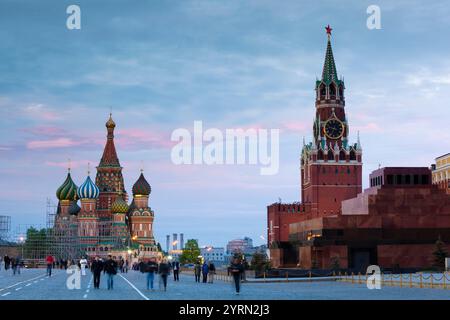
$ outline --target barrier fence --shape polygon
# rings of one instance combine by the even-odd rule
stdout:
[[[408,288],[421,288],[444,289],[450,289],[450,272],[445,272],[440,274],[408,273],[410,274],[387,274],[381,273],[380,278],[381,286],[395,286]],[[279,277],[275,278],[269,277],[267,273],[263,272],[261,277],[258,282],[267,282],[276,280],[278,282],[287,282],[302,279],[304,281],[311,282],[317,279],[324,279],[328,278],[333,281],[337,281],[355,284],[366,284],[374,276],[370,274],[339,272],[331,272],[325,276],[322,274],[316,274],[310,271],[306,271],[303,277],[289,277],[289,272],[285,272],[284,277]],[[219,270],[215,272],[214,279],[217,280],[227,282],[233,282],[233,277],[229,275],[227,271]],[[191,269],[182,269],[183,274],[187,274],[192,273],[193,277],[195,272]],[[254,278],[254,273],[250,272],[246,272],[246,278]]]
[[[380,274],[381,286],[393,286],[415,288],[450,289],[450,272],[445,272],[441,274],[427,274],[421,273],[411,274]],[[372,278],[368,278],[372,276],[367,274],[363,275],[360,273],[356,274],[352,273],[350,274],[338,274],[338,281],[347,282],[354,284],[366,284],[368,280],[370,282]]]

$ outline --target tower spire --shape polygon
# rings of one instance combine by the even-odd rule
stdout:
[[[112,118],[112,114],[111,112],[109,118],[105,125],[107,129],[107,141],[104,150],[103,155],[100,161],[99,167],[120,167],[120,165],[116,151],[114,141],[114,129],[116,125]]]
[[[331,42],[331,34],[332,28],[328,25],[329,26],[325,27],[327,35],[328,40],[327,42],[327,46],[325,58],[322,75],[322,81],[326,83],[324,84],[328,84],[332,81],[338,82],[338,80],[336,68],[332,49]]]

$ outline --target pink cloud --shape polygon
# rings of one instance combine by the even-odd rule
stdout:
[[[65,138],[56,138],[58,139],[48,140],[41,140],[29,141],[27,144],[27,148],[30,149],[43,149],[58,148],[62,148],[74,146],[82,144],[81,143],[81,142],[71,140],[73,139]]]
[[[71,160],[70,163],[70,168],[72,169],[83,168],[87,168],[88,163],[92,164],[91,165],[91,168],[95,168],[93,164],[97,164],[98,160],[94,161],[90,160],[77,160],[75,161]],[[53,167],[69,168],[69,161],[45,161],[45,165]]]
[[[61,135],[66,133],[67,132],[63,129],[59,127],[53,126],[39,126],[31,128],[26,128],[22,129],[22,131],[36,135],[51,136],[56,136]]]
[[[282,130],[300,133],[307,131],[309,132],[311,129],[311,123],[307,123],[299,121],[287,121],[289,122],[284,122],[280,127]]]
[[[158,133],[154,132],[157,130],[149,130],[133,128],[131,129],[122,129],[118,131],[115,137],[115,141],[118,147],[123,147],[138,146],[143,148],[149,145],[153,147],[157,147],[167,149],[172,147],[175,143],[170,140],[170,134]]]

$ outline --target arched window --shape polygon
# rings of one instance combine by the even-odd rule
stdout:
[[[343,161],[347,160],[346,159],[345,153],[342,149],[339,154],[339,160]]]
[[[339,96],[342,101],[344,97],[343,94],[343,87],[341,84],[339,87]]]
[[[351,150],[350,153],[350,160],[356,160],[356,154],[354,150]]]
[[[324,155],[322,150],[319,150],[318,153],[318,160],[324,160]]]
[[[333,161],[334,159],[334,154],[331,149],[330,151],[329,149],[328,154],[328,161]]]
[[[325,99],[326,95],[326,86],[322,83],[319,88],[319,95],[320,99]]]
[[[329,87],[330,93],[330,99],[335,100],[336,98],[336,87],[332,82],[332,85],[331,83]]]

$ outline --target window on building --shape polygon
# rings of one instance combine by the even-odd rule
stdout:
[[[428,184],[428,175],[422,175],[422,179],[420,180],[422,180],[422,184]]]
[[[403,179],[402,175],[398,174],[397,176],[396,174],[396,184],[400,185],[403,184],[403,180],[402,177]]]
[[[416,185],[419,184],[419,175],[415,174],[413,177],[413,181],[415,182],[412,182]]]
[[[388,185],[392,185],[393,183],[393,175],[387,175],[387,183]]]
[[[407,185],[411,184],[411,176],[409,175],[405,175],[405,184],[409,184]]]
[[[333,161],[334,159],[334,155],[332,151],[330,149],[328,152],[328,161]]]

